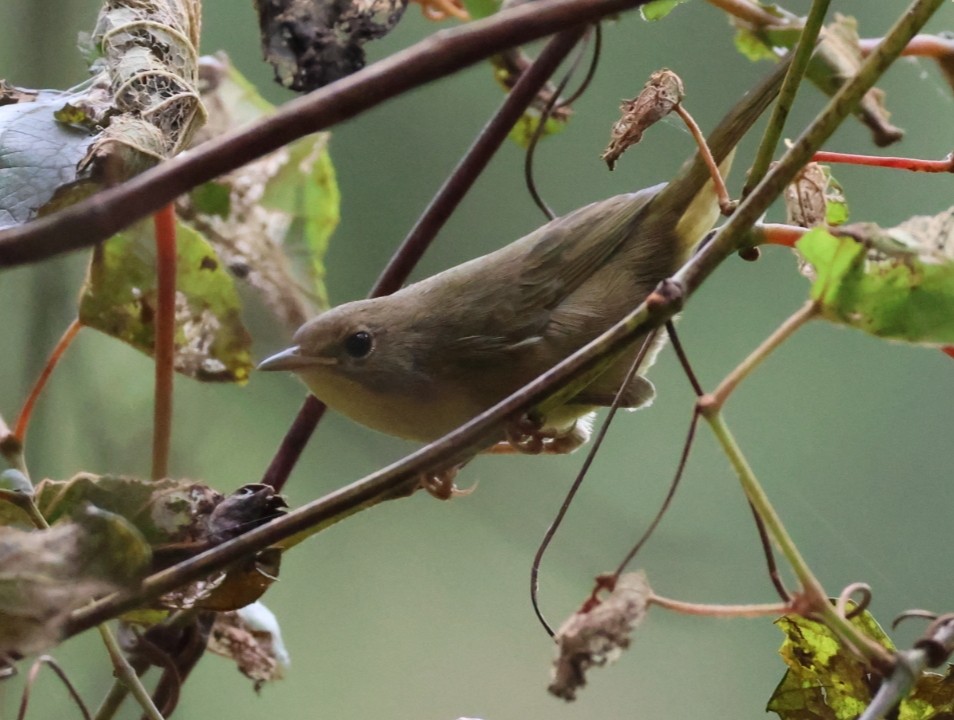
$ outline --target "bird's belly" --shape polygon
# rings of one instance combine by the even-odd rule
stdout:
[[[407,394],[400,392],[390,393],[384,396],[357,383],[344,379],[340,379],[332,384],[322,387],[310,387],[311,391],[328,406],[361,424],[381,432],[410,440],[429,442],[446,434],[478,415],[487,407],[458,394],[453,400],[436,394],[426,393]]]

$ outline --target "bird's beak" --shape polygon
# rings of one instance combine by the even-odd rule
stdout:
[[[317,365],[333,364],[334,360],[330,358],[325,358],[303,355],[300,350],[300,346],[295,345],[267,358],[258,365],[257,370],[262,371],[276,371],[280,370],[293,371]]]

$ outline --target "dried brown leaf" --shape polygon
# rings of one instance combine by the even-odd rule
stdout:
[[[607,164],[610,170],[614,169],[617,160],[623,152],[640,141],[645,130],[672,112],[683,99],[685,94],[683,83],[677,74],[665,68],[652,74],[649,80],[636,98],[623,101],[620,108],[622,115],[612,128],[610,141],[601,157]]]
[[[578,690],[586,684],[586,672],[593,666],[599,667],[616,660],[624,649],[629,648],[631,631],[644,619],[651,591],[644,573],[636,572],[622,575],[618,578],[614,589],[603,601],[593,607],[574,614],[560,627],[555,637],[559,656],[555,659],[549,691],[556,696],[568,701],[574,700]]]

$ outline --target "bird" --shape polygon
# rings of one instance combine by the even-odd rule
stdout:
[[[295,333],[292,346],[262,361],[258,371],[288,370],[296,373],[313,394],[333,409],[370,428],[413,441],[430,442],[448,433],[530,382],[609,328],[646,298],[659,282],[673,274],[688,258],[719,216],[718,202],[700,157],[691,158],[672,181],[594,202],[551,221],[527,235],[499,249],[402,288],[391,295],[348,302],[315,316]],[[517,429],[503,427],[491,444],[508,443],[520,450],[569,453],[587,440],[588,419],[596,408],[610,405],[619,391],[622,406],[634,409],[649,405],[656,391],[644,375],[663,343],[655,339],[642,366],[626,387],[620,388],[642,339],[636,338],[634,346],[568,401]],[[716,161],[727,165],[739,140],[776,95],[782,74],[777,71],[733,108],[708,141]]]

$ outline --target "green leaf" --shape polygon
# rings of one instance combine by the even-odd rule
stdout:
[[[835,237],[818,227],[797,242],[796,248],[814,268],[815,277],[810,296],[820,304],[822,315],[830,321],[851,326],[880,337],[927,345],[948,345],[954,343],[954,264],[950,246],[940,242],[949,240],[954,218],[953,209],[933,218],[914,218],[895,228],[884,230],[872,225],[845,226],[844,231],[864,236],[866,244],[880,249],[866,250],[865,245],[849,237]]]
[[[329,303],[324,282],[324,258],[330,238],[339,222],[340,195],[334,168],[327,150],[329,134],[320,134],[304,138],[289,145],[287,158],[266,184],[261,202],[262,207],[276,211],[290,219],[291,223],[283,240],[287,251],[304,250],[309,262],[309,274],[312,281],[312,290],[321,307],[328,307]]]
[[[197,212],[204,214],[227,218],[231,211],[230,190],[229,186],[221,182],[211,181],[197,187],[189,194]]]
[[[954,714],[954,674],[952,674],[952,666],[948,665],[946,674],[925,673],[919,679],[913,692],[902,702],[898,715],[898,720],[949,720]]]
[[[643,19],[647,21],[654,21],[662,19],[666,16],[677,6],[688,0],[652,0],[654,1],[641,6],[640,13]]]
[[[521,116],[510,131],[509,136],[512,140],[522,147],[527,149],[540,123],[540,116],[535,113],[527,112]],[[563,120],[550,117],[546,120],[540,139],[561,133],[565,128],[567,123]]]
[[[738,51],[749,60],[755,62],[764,60],[779,61],[779,50],[788,50],[794,47],[800,34],[798,29],[780,26],[764,28],[757,30],[743,28],[738,30],[734,37],[734,43]]]
[[[188,376],[205,381],[246,382],[251,368],[250,337],[241,322],[239,298],[232,278],[222,265],[214,249],[196,231],[181,223],[177,223],[178,260],[176,282],[177,295],[175,370]],[[80,300],[79,319],[83,324],[117,338],[151,356],[154,344],[156,300],[155,246],[151,221],[135,225],[104,243],[94,254]]]
[[[464,7],[472,19],[476,20],[488,17],[498,11],[501,4],[501,0],[463,0]]]

